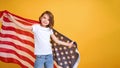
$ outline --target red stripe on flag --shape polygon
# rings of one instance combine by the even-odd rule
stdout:
[[[19,22],[25,25],[29,25],[28,26],[32,25],[32,24],[24,22],[25,21],[17,20]]]
[[[11,22],[7,17],[3,17],[3,21],[7,22]]]

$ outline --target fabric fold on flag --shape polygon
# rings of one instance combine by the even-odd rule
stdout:
[[[37,21],[26,18],[24,18],[9,12],[6,10],[4,11],[0,11],[0,22],[2,25],[0,29],[0,61],[2,61],[8,63],[15,63],[21,66],[21,68],[34,68],[35,55],[34,54],[34,41],[33,32],[29,30],[24,30],[26,29],[21,28],[11,21],[8,15],[9,14],[11,14],[14,18],[14,19],[20,23],[24,24],[25,26],[29,26],[36,23],[40,23]],[[54,61],[54,68],[77,68],[78,65],[80,60],[80,54],[77,47],[77,43],[75,42],[74,41],[74,46],[71,48],[65,47],[67,46],[62,46],[58,44],[57,44],[52,40],[51,39],[53,53]],[[53,30],[55,35],[61,40],[67,42],[71,42],[72,40],[62,34],[54,29]]]

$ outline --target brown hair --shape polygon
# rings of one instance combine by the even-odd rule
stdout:
[[[54,24],[54,18],[53,14],[49,11],[44,11],[46,12],[43,12],[39,18],[39,22],[41,22],[41,17],[45,14],[47,14],[49,17],[49,25],[46,27],[53,28]]]

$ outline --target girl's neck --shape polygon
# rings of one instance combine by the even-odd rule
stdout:
[[[41,27],[48,28],[47,26],[44,26],[40,24]]]

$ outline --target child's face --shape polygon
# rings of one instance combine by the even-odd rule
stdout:
[[[46,14],[44,14],[41,18],[41,24],[43,27],[47,27],[45,26],[49,25],[49,16]]]

